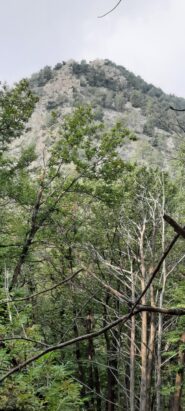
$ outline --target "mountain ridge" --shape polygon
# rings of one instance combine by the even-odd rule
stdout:
[[[14,153],[20,151],[21,147],[31,144],[35,144],[39,159],[57,137],[64,116],[69,113],[78,105],[90,104],[93,108],[97,121],[105,121],[108,127],[118,120],[122,122],[124,126],[130,128],[136,136],[138,140],[125,143],[119,152],[123,158],[141,163],[146,163],[168,169],[170,160],[181,143],[182,137],[179,132],[185,122],[185,114],[172,112],[168,107],[172,106],[178,108],[185,107],[185,99],[164,93],[161,89],[145,82],[140,76],[136,76],[123,67],[108,60],[97,59],[88,63],[84,59],[79,63],[73,60],[56,64],[54,68],[47,66],[38,72],[32,75],[29,81],[31,89],[39,96],[39,100],[27,128],[27,132],[13,146]]]

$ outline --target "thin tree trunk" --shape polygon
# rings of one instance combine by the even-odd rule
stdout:
[[[142,323],[141,330],[141,378],[140,397],[140,411],[146,411],[147,409],[147,313],[143,312],[141,316]],[[146,300],[144,297],[142,300],[142,304],[146,304]]]
[[[100,395],[101,393],[101,387],[100,382],[99,371],[97,366],[95,362],[93,365],[94,371],[94,377],[95,377],[94,379],[95,383],[94,381],[95,389],[97,394],[96,401],[96,407],[97,411],[102,411],[101,403],[102,403]]]
[[[115,347],[114,342],[112,342],[112,337],[110,337],[108,332],[105,332],[105,338],[107,354],[107,391],[106,400],[107,398],[106,407],[106,411],[116,411],[115,405],[117,398],[116,387],[117,389],[117,379],[116,379],[118,375],[117,365],[118,367],[117,360],[117,350]],[[110,297],[107,293],[106,298],[106,305],[104,308],[104,323],[107,324],[107,310],[106,306],[108,306]]]
[[[135,328],[136,326],[135,317],[134,315],[131,319],[131,331],[130,336],[131,340],[130,345],[130,411],[135,411]],[[131,281],[132,287],[132,301],[135,301],[135,280],[133,270],[132,271],[131,277],[132,283]]]
[[[141,315],[141,369],[141,373],[140,394],[140,411],[146,411],[147,409],[147,312],[143,312]],[[144,239],[145,227],[145,223],[144,223],[141,232],[140,243],[140,247],[141,269],[141,288],[142,292],[145,288],[146,276],[145,268],[144,249]],[[146,303],[146,296],[145,294],[142,298],[141,302],[144,306]]]
[[[108,366],[108,387],[107,391],[108,406],[107,411],[115,411],[116,409],[115,405],[117,400],[117,378],[115,377],[118,377],[117,366],[117,351],[116,347],[112,344],[111,344],[109,353]]]
[[[93,366],[93,362],[92,364],[93,359],[94,349],[93,345],[93,341],[90,337],[88,340],[87,356],[88,360],[89,367],[88,365],[88,385],[92,391],[91,397],[89,403],[89,408],[87,409],[94,411],[95,407],[94,395],[93,393],[94,389],[94,385]],[[92,323],[93,319],[92,318],[92,314],[90,311],[86,319],[86,330],[87,334],[91,333],[93,328]]]
[[[172,410],[175,411],[181,411],[183,410],[181,402],[182,394],[182,390],[184,378],[185,359],[185,350],[183,351],[179,350],[179,358],[178,362],[179,368],[176,374],[175,385],[175,392],[174,394]],[[181,338],[181,340],[184,344],[185,342],[185,333],[184,333]]]
[[[161,396],[160,392],[161,388],[161,354],[162,338],[163,322],[163,318],[161,314],[159,314],[158,327],[158,331],[157,350],[157,363],[156,370],[157,374],[156,381],[156,411],[161,411]],[[160,297],[160,306],[162,306],[162,294]]]
[[[82,383],[81,394],[82,399],[86,395],[85,386],[82,384],[85,383],[84,378],[84,372],[81,360],[82,357],[80,347],[80,343],[78,342],[77,341],[75,351],[76,359],[78,367],[78,373],[79,379]],[[76,321],[75,321],[73,326],[74,334],[75,337],[78,337],[79,335],[78,329]],[[76,310],[74,310],[74,319],[76,316]]]
[[[155,315],[156,314],[152,313],[148,316],[148,327],[149,331],[148,340],[148,348],[147,369],[147,398],[146,411],[152,411],[153,398],[152,397],[152,382],[154,371],[154,366],[153,368],[154,363],[155,349],[156,323],[155,325]],[[149,275],[150,277],[153,271],[154,271],[155,251],[155,247],[156,227],[155,212],[156,208],[154,204],[154,206],[152,215],[153,227],[153,232],[151,238],[151,239],[152,260],[153,260],[149,269]],[[151,284],[150,289],[150,305],[155,307],[154,289],[153,284]]]
[[[157,360],[156,369],[157,373],[156,380],[156,411],[161,411],[162,407],[161,398],[161,392],[160,394],[161,388],[161,356],[162,342],[163,322],[163,318],[162,314],[159,314],[158,320],[157,345]],[[162,289],[160,293],[159,302],[159,307],[162,308],[165,289],[166,283],[166,261],[163,262],[162,271]],[[164,184],[164,180],[163,183],[163,192],[162,213],[162,250],[164,253],[165,249],[165,222],[163,218],[164,213],[165,209],[165,197]]]
[[[149,352],[148,353],[148,357],[147,376],[147,410],[150,411],[151,411],[152,408],[151,403],[151,393],[152,381],[152,377],[154,369],[153,365],[154,363],[155,342],[156,329],[155,320],[155,314],[153,313],[151,313],[150,322],[150,332],[148,348]],[[151,306],[154,306],[154,296],[153,285],[151,288]]]
[[[99,373],[97,364],[95,362],[95,351],[93,339],[89,338],[88,343],[88,352],[89,370],[88,385],[91,389],[91,390],[97,394],[96,398],[92,393],[91,401],[90,401],[92,408],[92,410],[101,411],[101,398],[100,394],[101,394]],[[87,333],[91,333],[93,328],[93,317],[91,312],[87,315],[86,322],[86,327]],[[95,407],[95,402],[96,404],[96,409]]]

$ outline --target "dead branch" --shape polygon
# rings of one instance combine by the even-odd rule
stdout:
[[[166,222],[174,228],[174,231],[184,238],[185,238],[185,229],[180,226],[173,218],[165,214],[164,215],[163,217]]]
[[[0,337],[0,345],[3,342],[17,340],[22,340],[28,342],[32,342],[32,343],[46,347],[49,347],[49,345],[43,342],[39,341],[29,338],[18,336],[14,336],[16,337],[11,337],[3,338],[1,339]]]
[[[168,108],[170,109],[177,112],[185,112],[185,109],[178,109],[171,106]]]
[[[49,353],[57,350],[61,350],[66,347],[68,347],[78,342],[90,339],[99,337],[99,336],[115,327],[120,323],[124,324],[133,316],[138,314],[141,312],[145,311],[159,313],[168,315],[183,316],[185,315],[185,309],[171,308],[172,309],[163,308],[148,306],[140,306],[140,307],[131,311],[130,313],[123,316],[111,323],[97,331],[77,337],[67,341],[51,346],[47,348],[43,351],[30,358],[17,366],[9,370],[0,380],[1,383],[9,377],[35,361]]]
[[[114,289],[114,288],[107,284],[99,278],[91,271],[88,270],[89,275],[95,278],[100,284],[112,294],[120,300],[124,301],[128,304],[135,304],[131,302],[128,298],[118,291]]]
[[[0,305],[6,303],[13,303],[25,301],[29,300],[38,296],[39,295],[46,293],[55,289],[69,282],[73,279],[81,272],[85,269],[81,268],[70,276],[58,283],[54,285],[53,286],[38,292],[30,295],[29,296],[17,299],[3,300],[0,301]]]
[[[177,241],[180,235],[178,234],[176,234],[171,242],[162,255],[162,256],[156,267],[152,273],[150,278],[146,286],[135,302],[135,303],[132,309],[131,314],[133,311],[139,303],[144,295],[145,295],[149,288],[155,278],[161,267],[164,261]]]
[[[104,14],[97,17],[99,18],[103,18],[114,11],[119,5],[120,4],[122,0],[119,0],[115,6],[110,10]]]

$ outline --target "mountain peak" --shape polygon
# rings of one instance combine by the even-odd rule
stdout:
[[[70,113],[77,105],[92,104],[97,121],[105,121],[107,125],[111,125],[118,120],[135,133],[138,141],[126,143],[119,153],[125,158],[144,163],[148,162],[166,169],[169,165],[170,160],[181,141],[178,133],[180,124],[184,124],[185,117],[184,113],[175,113],[170,110],[169,106],[180,107],[185,107],[185,100],[174,96],[165,94],[161,89],[145,82],[142,78],[131,73],[127,69],[108,60],[98,59],[88,62],[84,59],[79,63],[72,59],[66,62],[57,63],[53,68],[47,66],[31,76],[30,82],[31,88],[39,95],[39,100],[28,126],[28,132],[18,141],[14,145],[14,152],[20,149],[21,145],[30,144],[36,144],[37,153],[41,156],[43,151],[50,145],[57,135],[65,114]]]

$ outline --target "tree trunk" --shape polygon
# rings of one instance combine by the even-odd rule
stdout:
[[[140,396],[140,411],[146,411],[147,409],[147,313],[143,312],[141,316],[142,321],[141,336],[141,377]],[[146,304],[145,299],[142,302],[142,304]]]
[[[94,381],[95,389],[97,394],[96,399],[96,407],[97,411],[101,411],[102,410],[101,405],[101,396],[100,398],[101,393],[101,389],[99,373],[98,368],[95,362],[93,366],[94,370],[94,378],[95,376]]]
[[[161,314],[159,314],[158,327],[158,335],[157,348],[157,352],[156,371],[157,374],[156,379],[156,411],[161,411],[161,396],[160,392],[161,388],[161,355],[162,337],[163,323],[163,319]]]
[[[135,317],[134,315],[131,319],[131,328],[130,339],[131,337],[130,346],[130,411],[135,411],[135,330],[136,324]],[[136,300],[135,299],[135,280],[133,270],[131,275],[132,283],[132,301]]]
[[[179,358],[178,362],[179,368],[176,374],[175,385],[175,391],[173,401],[173,411],[182,411],[183,409],[181,405],[182,391],[183,384],[184,378],[185,359],[185,350],[183,351],[179,350]],[[181,338],[181,340],[184,344],[185,342],[185,333],[184,333]]]
[[[155,342],[156,329],[155,320],[155,314],[151,312],[150,321],[150,331],[148,347],[148,356],[147,375],[147,410],[150,411],[152,410],[151,401],[152,403],[151,396],[152,379],[154,367],[153,366],[154,362]],[[153,285],[152,287],[151,285],[151,306],[155,306]]]
[[[108,332],[105,332],[105,338],[107,354],[107,391],[106,400],[107,398],[106,407],[106,411],[116,411],[115,405],[117,398],[117,391],[116,393],[117,385],[117,380],[118,374],[117,365],[118,367],[117,360],[117,349],[116,344],[113,340],[112,342],[112,337],[110,337]],[[106,300],[106,305],[104,308],[104,324],[108,323],[107,322],[107,309],[106,307],[109,303],[110,296],[107,293]],[[115,329],[113,332],[116,333]]]
[[[116,406],[115,406],[117,399],[117,381],[116,377],[118,376],[117,367],[117,351],[114,346],[115,345],[111,344],[111,353],[109,350],[109,354],[110,358],[108,360],[108,383],[107,394],[108,404],[107,411],[114,411],[116,410]]]
[[[147,409],[147,312],[142,312],[141,317],[141,372],[140,394],[140,411],[146,411]],[[145,265],[144,252],[144,239],[145,227],[145,223],[144,223],[141,231],[140,244],[140,248],[141,270],[141,291],[143,291],[145,287],[146,279]],[[146,295],[144,295],[141,301],[142,305],[146,305]]]
[[[94,393],[94,395],[92,392],[92,395],[89,406],[90,406],[89,410],[93,410],[101,411],[101,400],[100,393],[101,395],[100,384],[100,380],[98,368],[96,363],[95,362],[95,354],[94,343],[92,338],[88,338],[88,358],[89,366],[88,385]],[[93,329],[93,317],[91,312],[88,313],[86,320],[86,329],[87,333],[91,333]],[[95,398],[95,394],[96,392],[97,396]],[[95,402],[96,404],[96,409],[95,406]]]
[[[157,343],[157,354],[156,369],[157,373],[156,380],[156,411],[161,411],[162,407],[160,389],[161,391],[161,356],[162,342],[163,322],[163,318],[162,314],[159,314],[158,324]],[[166,284],[166,261],[163,262],[162,273],[162,289],[160,293],[159,302],[159,307],[162,308],[164,295]],[[165,209],[165,198],[164,185],[164,181],[163,184],[163,193],[162,214],[162,250],[164,253],[165,249],[165,222],[163,218],[164,213]]]
[[[82,354],[81,356],[80,344],[78,341],[76,344],[75,355],[76,353],[76,359],[78,367],[78,374],[80,382],[82,382],[81,395],[82,399],[86,395],[85,386],[82,384],[85,383],[84,378],[84,372],[83,367],[81,362]],[[74,336],[76,337],[80,336],[79,335],[77,324],[75,320],[73,328],[74,332]],[[76,311],[74,311],[74,319],[76,316]]]
[[[94,387],[93,368],[93,363],[92,365],[94,351],[93,347],[93,343],[92,338],[89,338],[88,341],[87,353],[88,363],[89,364],[88,369],[88,385],[89,387],[92,391],[89,403],[89,405],[88,409],[94,411],[95,407],[94,397],[93,390],[94,392]],[[92,331],[92,314],[91,312],[87,315],[86,322],[86,330],[87,334],[91,333]]]

